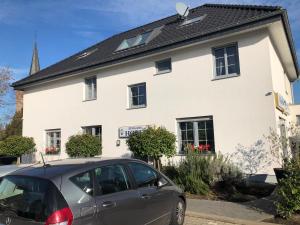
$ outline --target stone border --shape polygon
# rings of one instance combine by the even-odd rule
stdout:
[[[274,223],[268,223],[255,221],[243,220],[234,218],[226,217],[215,215],[210,214],[198,213],[190,211],[186,211],[186,216],[190,217],[207,219],[208,220],[212,220],[218,222],[218,221],[221,222],[234,224],[243,225],[274,225]]]

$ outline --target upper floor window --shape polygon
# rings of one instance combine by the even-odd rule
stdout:
[[[45,153],[48,154],[56,154],[60,153],[61,147],[61,130],[59,129],[55,130],[50,130],[46,131],[46,146]]]
[[[156,73],[159,74],[167,73],[172,71],[171,58],[167,59],[166,59],[159,61],[155,62],[156,66]]]
[[[187,119],[181,119],[178,121],[181,146],[181,152],[185,151],[187,147],[187,145],[191,145],[194,149],[202,153],[215,153],[214,132],[213,125],[213,121],[212,117],[203,117],[205,118]]]
[[[130,86],[129,87],[129,104],[130,108],[134,108],[145,107],[146,105],[146,83],[140,83],[142,84],[138,84]]]
[[[82,128],[84,133],[87,134],[97,137],[101,140],[102,128],[101,126],[86,126],[88,127],[84,127]]]
[[[215,60],[215,78],[221,78],[237,75],[240,73],[239,64],[238,48],[237,44],[232,44],[234,45],[230,45],[223,47],[214,48],[213,51],[214,56]]]
[[[119,46],[116,50],[117,51],[123,50],[140,45],[145,44],[150,36],[150,35],[152,32],[153,31],[149,31],[142,34],[140,34],[134,37],[123,40]]]
[[[97,97],[97,78],[95,77],[91,77],[89,78],[85,78],[85,100],[95,100]]]

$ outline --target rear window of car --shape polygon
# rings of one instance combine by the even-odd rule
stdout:
[[[67,207],[67,204],[60,192],[52,182],[48,180],[44,179],[22,176],[5,176],[0,185],[0,211],[2,212],[6,211],[13,212],[19,217],[21,217],[39,222],[43,222],[54,212],[63,208]]]

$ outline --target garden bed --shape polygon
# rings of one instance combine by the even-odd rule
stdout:
[[[246,202],[251,201],[269,196],[274,190],[276,186],[277,185],[269,184],[251,183],[251,184],[244,182],[243,182],[235,187],[227,185],[221,182],[219,182],[212,188],[211,192],[207,195],[198,195],[187,193],[186,195],[188,198],[195,199],[217,200],[235,202]]]
[[[267,219],[262,222],[265,222],[278,224],[289,225],[300,225],[300,215],[294,215],[294,216],[288,219],[283,219],[279,217],[276,217],[271,219]]]

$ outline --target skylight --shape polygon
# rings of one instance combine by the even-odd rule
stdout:
[[[92,54],[98,50],[96,47],[95,49],[88,51],[84,52],[78,56],[77,55],[77,59],[81,59],[86,57]]]
[[[145,44],[147,41],[152,32],[153,31],[149,31],[131,38],[123,40],[122,42],[116,50],[117,51],[123,50],[140,45]]]
[[[184,20],[180,26],[184,26],[192,24],[198,22],[202,21],[207,15],[205,13],[205,15],[198,17],[194,17],[196,18]]]

